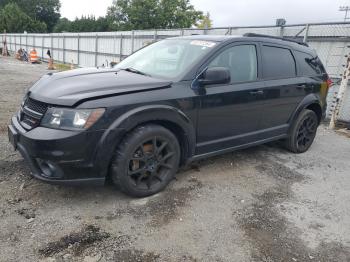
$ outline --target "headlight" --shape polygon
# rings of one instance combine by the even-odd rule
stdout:
[[[61,129],[75,130],[80,129],[86,129],[90,127],[102,116],[106,109],[101,108],[97,109],[77,109],[55,108],[48,108],[48,109],[43,118],[41,122],[41,126],[52,128]]]

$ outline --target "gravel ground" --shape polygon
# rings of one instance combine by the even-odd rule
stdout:
[[[98,188],[76,188],[48,185],[30,177],[30,172],[19,154],[13,151],[7,140],[6,127],[10,117],[16,111],[26,89],[45,72],[45,65],[31,65],[0,56],[0,239],[1,261],[267,261],[350,261],[350,139],[320,126],[313,146],[307,153],[295,155],[283,150],[278,142],[211,158],[193,165],[179,172],[176,178],[164,192],[148,198],[134,199],[123,195],[110,185]]]

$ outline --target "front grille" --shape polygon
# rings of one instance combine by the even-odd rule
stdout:
[[[21,106],[20,119],[21,125],[25,128],[29,130],[39,126],[41,120],[44,115],[45,114],[48,107],[48,104],[38,101],[34,100],[30,98],[26,98],[24,102],[22,108]]]
[[[43,114],[45,113],[48,107],[48,105],[42,102],[37,101],[30,98],[27,98],[24,104],[24,107],[26,107],[31,110],[38,113]]]

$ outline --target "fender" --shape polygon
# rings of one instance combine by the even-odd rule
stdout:
[[[127,133],[139,125],[144,123],[158,121],[166,121],[176,125],[182,129],[185,139],[186,151],[185,160],[194,155],[196,141],[195,132],[195,128],[191,120],[180,109],[166,105],[148,105],[140,107],[131,110],[118,117],[104,133],[100,140],[95,153],[94,162],[101,176],[106,176],[109,168],[109,164],[118,145]]]
[[[303,110],[312,104],[317,104],[322,108],[319,102],[319,96],[313,93],[309,94],[298,104],[298,105],[291,116],[288,122],[289,124],[289,129],[291,128],[292,124],[296,119],[302,110]],[[289,131],[288,132],[289,134]]]

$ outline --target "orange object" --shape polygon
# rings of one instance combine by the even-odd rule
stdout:
[[[33,63],[38,63],[38,58],[37,51],[35,49],[35,48],[31,50],[30,55],[30,62]]]

